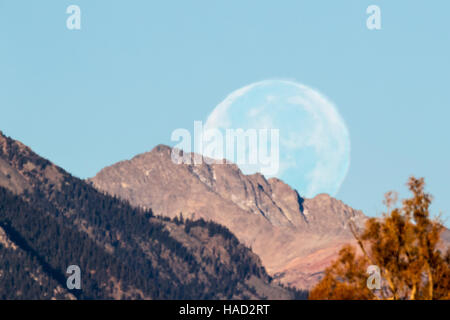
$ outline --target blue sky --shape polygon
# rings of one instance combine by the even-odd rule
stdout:
[[[450,150],[449,145],[450,91],[448,87],[450,71],[450,2],[442,0],[426,1],[401,0],[393,1],[370,0],[248,1],[186,0],[168,1],[46,0],[38,1],[0,0],[0,130],[32,147],[37,152],[79,177],[90,177],[103,167],[152,149],[158,143],[169,144],[171,132],[177,128],[193,128],[193,120],[203,120],[230,92],[256,81],[275,78],[295,80],[318,90],[335,103],[349,128],[352,146],[350,171],[337,197],[372,216],[383,211],[382,201],[384,192],[394,189],[406,196],[404,184],[409,175],[424,176],[435,199],[433,210],[444,212],[448,226],[450,215]],[[366,8],[372,4],[380,5],[382,15],[382,31],[369,31],[366,27]],[[73,3],[81,7],[81,31],[71,31],[66,28],[66,8]]]

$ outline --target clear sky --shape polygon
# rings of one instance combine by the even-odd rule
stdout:
[[[382,200],[385,192],[394,189],[405,192],[404,184],[409,175],[424,176],[435,199],[434,210],[444,212],[449,226],[450,214],[450,88],[450,2],[446,0],[421,1],[407,0],[311,0],[307,1],[219,0],[152,1],[66,0],[0,0],[0,130],[32,147],[36,151],[80,178],[91,177],[103,167],[152,149],[158,143],[170,144],[171,132],[177,128],[192,129],[194,120],[203,120],[231,92],[250,83],[266,79],[291,79],[319,90],[335,104],[348,125],[352,145],[350,170],[337,198],[370,215],[375,215],[383,211]],[[366,8],[373,3],[381,7],[382,30],[371,31],[366,28]],[[81,7],[81,30],[68,30],[66,8],[73,4]]]

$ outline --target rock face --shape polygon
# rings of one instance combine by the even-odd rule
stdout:
[[[271,279],[262,265],[259,257],[246,247],[228,230],[222,226],[212,222],[172,219],[157,217],[150,211],[133,207],[128,203],[100,192],[84,181],[76,178],[35,153],[29,148],[17,141],[5,136],[0,131],[0,299],[209,299],[283,299],[306,298],[302,293],[282,287]],[[66,269],[71,264],[77,264],[82,272],[82,290],[69,291],[66,287]],[[165,201],[171,202],[170,195]],[[160,171],[163,175],[171,173]]]
[[[136,156],[132,160],[124,161],[103,169],[89,181],[99,190],[129,201],[133,205],[151,209],[157,214],[170,217],[179,216],[181,212],[184,217],[202,218],[220,223],[230,229],[240,241],[251,247],[255,253],[259,255],[266,269],[283,283],[301,288],[308,288],[317,282],[326,266],[336,257],[339,247],[343,244],[354,240],[347,225],[351,219],[358,226],[362,226],[366,218],[362,213],[325,194],[319,195],[312,199],[304,199],[292,188],[280,180],[275,178],[267,179],[260,174],[244,175],[235,164],[175,164],[171,159],[172,148],[160,144],[150,152]]]

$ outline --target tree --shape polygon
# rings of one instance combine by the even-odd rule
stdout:
[[[444,228],[439,218],[431,219],[429,209],[432,199],[430,195],[424,191],[425,184],[423,178],[419,179],[411,177],[407,184],[412,194],[411,198],[404,200],[401,208],[392,208],[396,202],[396,194],[392,192],[387,193],[385,203],[387,211],[382,218],[372,218],[367,221],[363,232],[358,232],[355,225],[351,222],[350,227],[359,247],[348,245],[341,249],[337,260],[326,270],[323,278],[310,293],[309,299],[409,299],[450,299],[450,247],[445,253],[442,247],[440,236]],[[379,267],[382,281],[380,290],[370,290],[367,285],[368,274],[367,269],[371,264]]]

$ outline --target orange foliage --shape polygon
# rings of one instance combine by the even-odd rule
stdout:
[[[354,247],[346,246],[340,251],[338,259],[325,272],[324,278],[310,291],[310,299],[434,299],[450,299],[450,247],[445,254],[438,249],[440,235],[444,228],[438,219],[430,219],[429,208],[432,199],[430,195],[424,191],[424,179],[418,179],[411,177],[408,182],[408,186],[413,195],[410,199],[403,200],[403,207],[390,210],[396,201],[393,193],[387,193],[385,203],[388,209],[381,219],[373,218],[367,221],[365,228],[362,232],[357,232],[355,226],[351,224],[351,228],[361,250],[363,254],[357,255]],[[367,286],[367,268],[370,264],[380,267],[382,282],[381,290],[370,291]]]

